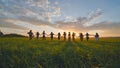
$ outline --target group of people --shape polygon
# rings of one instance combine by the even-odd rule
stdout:
[[[83,33],[79,33],[79,37],[82,42],[84,38],[85,35],[86,37],[87,42],[89,39],[90,34],[86,33],[84,36]],[[72,38],[73,42],[75,39],[76,33],[73,32],[72,35],[69,31],[68,33],[68,40],[69,42]],[[44,39],[46,39],[46,34],[47,36],[48,34],[45,33],[47,32],[43,31],[42,34],[38,33],[40,32],[36,32],[36,38],[37,40],[41,34],[43,36],[41,37]],[[31,40],[32,39],[34,35],[31,29],[27,34],[29,35],[29,39]],[[67,34],[66,32],[63,32],[63,36],[64,42],[66,40]],[[49,34],[51,39],[52,41],[53,39],[55,34],[52,32]],[[99,34],[97,33],[94,35],[96,40],[97,42],[99,39]],[[61,39],[61,35],[60,31],[57,35],[59,41]],[[72,37],[71,38],[71,36],[72,36]]]

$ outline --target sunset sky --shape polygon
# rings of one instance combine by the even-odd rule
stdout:
[[[120,36],[120,0],[0,0],[0,30],[4,33],[15,33],[22,34],[26,35],[26,34],[30,29],[34,31],[32,32],[37,32],[38,30],[41,34],[44,29],[47,33],[50,33],[51,31],[55,33],[61,32],[62,33],[63,31],[70,32],[68,31],[73,32],[79,33],[81,32],[85,33],[87,32],[91,34],[95,34],[97,32],[102,36]]]

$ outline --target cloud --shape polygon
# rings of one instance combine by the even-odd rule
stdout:
[[[45,20],[50,21],[51,20],[52,22],[52,18],[55,17],[60,16],[60,9],[57,5],[53,3],[48,1],[49,0],[15,0],[17,1],[13,0],[11,0],[7,1],[5,0],[1,2],[1,3],[3,7],[2,9],[5,10],[0,13],[0,14],[4,14],[5,11],[7,14],[6,18],[7,17],[10,16],[10,18],[18,18],[19,19],[21,17],[36,18],[39,20]]]
[[[27,3],[30,4],[32,5],[30,6],[34,6],[43,7],[47,7],[49,3],[50,4],[51,3],[47,0],[27,0]]]
[[[2,9],[2,6],[0,4],[0,9]]]
[[[47,26],[51,26],[51,27],[53,26],[51,22],[52,22],[52,18],[57,17],[61,16],[60,15],[60,11],[61,11],[59,7],[58,8],[57,4],[50,2],[47,0],[2,0],[0,3],[2,7],[0,10],[1,11],[0,14],[1,15],[0,18],[3,18],[0,21],[1,21],[0,24],[1,27],[8,27],[18,29],[18,28],[22,29],[20,28],[26,28],[27,30],[27,27],[20,25],[17,24],[22,24],[24,21],[25,25],[26,23],[30,25],[37,26],[35,25],[42,26],[40,25],[44,26],[42,25]]]
[[[22,29],[26,29],[26,28],[19,26],[16,25],[12,22],[15,22],[15,20],[13,20],[5,18],[0,18],[0,27],[3,27],[1,28],[5,27],[9,28]]]
[[[1,29],[3,33],[6,34],[13,33],[26,35],[28,33],[25,33],[29,30],[16,29],[7,27],[2,27],[4,28],[0,28],[0,31]]]
[[[27,10],[26,11],[25,15],[18,16],[18,18],[5,18],[0,20],[5,23],[3,24],[4,23],[0,23],[3,27],[9,27],[22,29],[21,28],[27,29],[31,29],[35,27],[36,26],[48,26],[59,29],[67,30],[71,30],[79,32],[79,31],[83,32],[84,31],[88,32],[92,30],[94,31],[97,30],[106,30],[104,31],[110,30],[106,28],[109,27],[107,28],[111,27],[115,25],[113,23],[112,25],[106,22],[103,22],[95,23],[91,22],[91,21],[97,18],[102,15],[102,11],[99,9],[97,9],[94,13],[93,11],[89,13],[87,17],[82,17],[74,18],[71,16],[69,16],[65,17],[65,20],[54,22],[56,23],[51,23],[51,22],[39,19],[36,17],[39,17],[39,15],[37,15],[37,13],[33,11]],[[60,8],[58,12],[58,8],[53,8],[56,9],[54,12],[48,14],[48,19],[50,16],[50,18],[55,16],[59,14],[60,10]],[[88,23],[92,25],[86,26],[86,23],[87,25]],[[47,15],[43,15],[43,17],[45,16]],[[90,21],[91,23],[89,23]],[[117,26],[116,24],[115,26]],[[40,29],[39,27],[38,29]],[[8,25],[5,25],[6,24]],[[30,26],[27,26],[28,25]]]
[[[89,27],[90,30],[95,30],[96,29],[104,31],[103,35],[106,35],[107,33],[107,36],[119,36],[120,34],[120,32],[117,30],[120,29],[120,22],[114,22],[104,21],[102,22],[101,22]]]
[[[103,21],[97,23],[93,21],[100,18],[100,16],[104,14],[103,13],[102,9],[99,9],[99,8],[94,11],[92,11],[85,17],[81,17],[75,18],[72,16],[68,16],[64,17],[64,20],[53,21],[54,18],[60,18],[61,14],[61,8],[57,5],[60,4],[56,1],[57,2],[51,2],[48,0],[2,0],[0,3],[0,27],[4,27],[18,29],[31,29],[36,28],[40,29],[40,26],[48,26],[57,29],[67,30],[67,31],[71,30],[79,32],[85,32],[83,31],[90,32],[94,32],[96,31],[109,33],[111,32],[119,34],[120,33],[116,30],[120,28],[120,24],[115,22]]]
[[[66,16],[64,22],[68,23],[69,22],[77,22],[77,21],[74,17],[70,16]]]
[[[89,13],[87,17],[84,17],[80,18],[82,17],[78,18],[78,20],[80,23],[84,23],[82,24],[87,27],[88,26],[94,25],[96,23],[92,22],[92,21],[96,19],[102,15],[103,13],[102,9],[99,9],[99,8],[95,11],[93,11]]]
[[[88,30],[88,29],[90,26],[94,25],[95,23],[92,22],[90,21],[92,21],[102,15],[102,10],[98,9],[96,11],[91,13],[87,17],[79,17],[75,19],[75,18],[73,18],[72,16],[65,17],[65,20],[64,21],[58,21],[56,25],[57,28],[62,28],[63,29],[77,30],[78,32],[79,30]],[[88,25],[88,24],[90,24]],[[91,22],[91,23],[90,22]]]
[[[116,33],[120,34],[120,32],[117,30],[120,29],[120,22],[111,22],[105,21],[100,23],[93,25],[95,26],[92,26],[88,27],[92,30],[95,29],[99,29],[105,31],[107,33],[112,33],[110,34],[115,33]]]

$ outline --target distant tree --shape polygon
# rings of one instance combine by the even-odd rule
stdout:
[[[0,36],[3,36],[4,35],[3,32],[0,31]]]
[[[18,34],[12,33],[8,34],[4,34],[3,37],[26,37],[26,36]]]

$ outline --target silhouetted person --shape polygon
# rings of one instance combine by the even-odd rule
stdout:
[[[40,32],[36,32],[36,39],[38,39],[40,34],[38,33]]]
[[[74,42],[75,38],[75,33],[73,31],[72,35],[72,39]]]
[[[89,35],[90,34],[86,33],[86,38],[87,42],[89,39]]]
[[[64,38],[64,42],[66,39],[66,32],[63,33]]]
[[[59,31],[58,36],[58,40],[60,40],[61,35]]]
[[[4,35],[0,30],[0,36],[3,36]]]
[[[50,36],[51,40],[53,40],[53,37],[54,33],[52,32],[51,31]]]
[[[45,33],[46,34],[44,30],[42,33],[43,37],[41,38],[46,39]]]
[[[81,41],[83,41],[83,38],[84,36],[81,32],[79,35]]]
[[[99,39],[99,34],[97,32],[95,36],[96,41],[100,40]]]
[[[33,33],[31,29],[27,34],[29,34],[29,40],[31,40],[33,36]]]
[[[71,34],[72,33],[68,32],[68,41],[72,40],[71,39]]]

